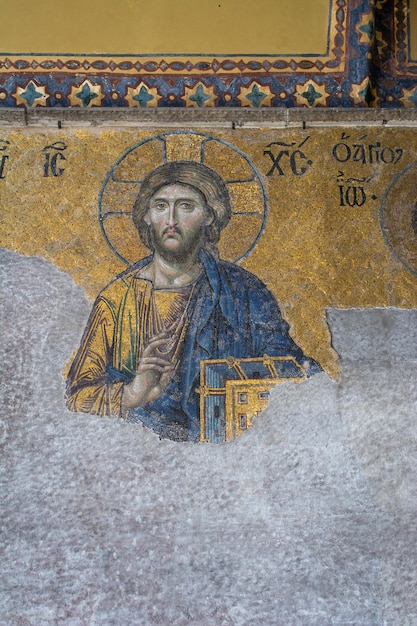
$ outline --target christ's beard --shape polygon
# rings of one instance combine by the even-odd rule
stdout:
[[[205,239],[203,230],[188,234],[184,238],[184,231],[180,228],[176,227],[175,230],[181,237],[177,244],[179,244],[177,248],[173,250],[165,246],[165,242],[164,233],[161,237],[157,231],[151,225],[149,234],[151,243],[153,248],[158,254],[162,258],[169,263],[182,264],[194,257],[198,255],[199,250],[204,246]]]

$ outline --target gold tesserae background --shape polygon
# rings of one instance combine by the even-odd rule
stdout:
[[[234,211],[231,224],[224,231],[219,246],[221,257],[233,260],[243,257],[240,264],[260,277],[276,295],[292,334],[304,351],[319,361],[331,376],[338,376],[338,358],[332,348],[326,320],[326,308],[369,307],[417,307],[417,238],[412,222],[417,200],[417,189],[409,183],[416,176],[417,138],[407,129],[353,127],[300,130],[200,130],[171,133],[162,130],[85,130],[15,131],[3,132],[0,158],[4,159],[1,182],[1,246],[26,255],[40,255],[71,275],[91,300],[127,264],[149,253],[140,243],[129,214],[142,177],[165,159],[201,159],[201,143],[205,141],[204,162],[221,174],[228,184]],[[155,137],[164,133],[164,141]]]

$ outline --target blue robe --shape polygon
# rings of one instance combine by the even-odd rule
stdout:
[[[144,406],[129,410],[128,422],[141,421],[164,437],[180,440],[198,441],[200,437],[199,408],[199,396],[196,390],[199,385],[200,361],[204,359],[247,358],[291,355],[301,364],[307,365],[307,372],[309,376],[321,370],[320,366],[312,359],[306,357],[288,334],[289,326],[282,316],[275,297],[256,276],[234,264],[216,259],[203,249],[199,256],[204,270],[195,286],[188,309],[189,325],[185,340],[182,359],[177,378],[169,384],[164,393],[156,400]],[[151,261],[151,257],[147,257],[133,267],[138,270]],[[114,380],[121,380],[113,370]]]

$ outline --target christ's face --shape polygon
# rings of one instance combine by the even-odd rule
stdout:
[[[175,183],[167,185],[157,190],[150,200],[149,208],[144,217],[145,223],[151,227],[151,240],[156,250],[160,255],[168,260],[185,261],[189,258],[194,257],[204,242],[205,227],[211,223],[213,219],[208,210],[204,196],[196,189],[188,185]]]

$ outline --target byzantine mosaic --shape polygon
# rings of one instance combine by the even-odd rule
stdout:
[[[415,178],[417,154],[414,128],[360,127],[333,128],[212,130],[202,128],[190,130],[70,130],[2,129],[0,148],[0,184],[2,188],[2,246],[27,255],[41,255],[72,275],[92,298],[118,272],[147,253],[131,222],[131,210],[144,175],[166,162],[182,159],[206,163],[225,180],[232,199],[232,216],[219,241],[220,256],[241,265],[261,278],[284,305],[285,313],[307,353],[315,356],[331,374],[338,370],[322,311],[329,307],[416,306],[414,286],[417,269],[415,234]]]

